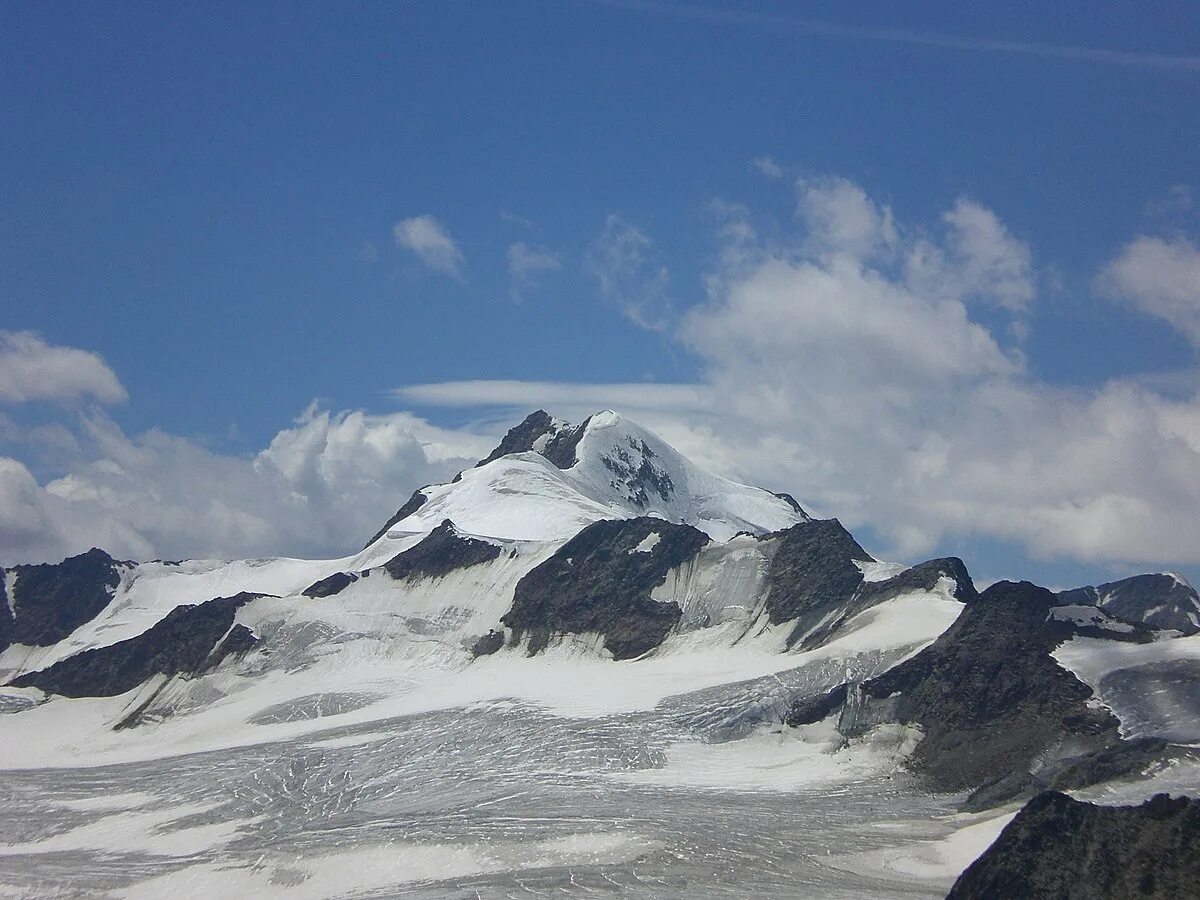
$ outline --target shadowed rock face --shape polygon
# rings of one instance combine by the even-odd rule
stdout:
[[[475,465],[476,469],[506,455],[534,451],[535,445],[541,438],[550,437],[538,452],[560,469],[570,469],[576,462],[575,449],[586,432],[591,417],[578,425],[558,425],[545,410],[537,410],[516,426],[508,431],[497,447],[485,458]]]
[[[1077,801],[1061,793],[1045,792],[1032,799],[1003,830],[993,845],[962,873],[946,900],[1005,900],[1009,898],[1060,898],[1064,900],[1116,900],[1120,898],[1195,898],[1200,882],[1200,800],[1159,794],[1137,807],[1105,807]]]
[[[409,499],[363,547],[368,547],[388,532],[394,526],[417,511],[426,503],[428,498],[423,494],[423,489],[417,489]]]
[[[398,554],[384,565],[385,570],[395,579],[414,579],[422,577],[441,577],[453,571],[488,562],[499,557],[502,548],[489,542],[460,535],[451,521],[445,520],[417,545]]]
[[[83,554],[68,558],[57,564],[19,565],[7,570],[17,576],[12,597],[8,599],[0,586],[0,608],[0,649],[15,643],[46,646],[54,644],[100,613],[112,599],[112,593],[119,583],[121,567],[131,565],[119,563],[102,550],[94,548]],[[4,573],[0,569],[0,582]]]
[[[846,701],[854,697],[854,717],[843,714],[849,704],[830,697],[804,701],[791,709],[788,724],[805,724],[842,709],[841,730],[850,736],[884,722],[919,724],[924,735],[910,759],[910,766],[926,776],[932,788],[949,792],[975,788],[1010,773],[1028,773],[1036,760],[1052,751],[1061,756],[1080,756],[1118,742],[1118,720],[1107,712],[1087,706],[1092,690],[1058,665],[1049,653],[1072,632],[1069,625],[1046,620],[1056,600],[1052,593],[1031,583],[1000,582],[966,605],[956,622],[927,649],[873,680],[844,688]]]
[[[653,589],[663,583],[669,570],[696,556],[709,539],[702,531],[648,516],[633,519],[600,521],[586,527],[546,561],[524,576],[515,589],[513,607],[501,620],[513,633],[514,643],[530,634],[529,653],[541,651],[554,634],[598,633],[604,635],[604,645],[617,660],[637,657],[660,645],[682,614],[677,602],[660,603],[650,597]],[[637,550],[654,533],[659,538],[649,550]]]
[[[808,631],[832,608],[850,601],[865,581],[855,561],[874,562],[873,558],[861,547],[836,519],[803,522],[769,536],[779,541],[770,569],[771,587],[766,600],[766,609],[772,625],[798,619],[791,641]]]
[[[359,576],[353,573],[337,572],[312,584],[302,592],[303,596],[314,598],[322,598],[338,594],[351,584],[358,580]]]
[[[872,558],[836,519],[803,522],[767,537],[779,541],[770,566],[771,585],[766,602],[767,615],[773,624],[796,620],[787,642],[789,647],[797,643],[805,650],[820,646],[847,620],[873,606],[914,590],[931,590],[944,575],[956,581],[955,596],[965,602],[977,596],[971,579],[961,560],[954,558],[931,560],[913,567],[886,581],[866,582],[856,562],[874,562]]]
[[[179,606],[141,635],[106,647],[87,650],[58,662],[44,670],[23,674],[9,683],[17,687],[37,687],[47,692],[70,697],[94,697],[119,695],[136,687],[154,675],[197,675],[209,671],[229,655],[244,652],[257,644],[259,640],[245,626],[233,624],[237,609],[263,594],[241,593],[233,597],[219,598],[196,605]]]
[[[1200,599],[1194,589],[1170,575],[1162,574],[1144,574],[1097,586],[1089,586],[1062,592],[1057,595],[1060,605],[1076,604],[1096,606],[1108,614],[1130,623],[1140,623],[1157,630],[1175,630],[1187,635],[1200,633]]]
[[[556,428],[553,418],[543,410],[539,409],[528,416],[520,423],[507,432],[497,447],[486,457],[478,462],[475,467],[480,467],[509,454],[532,451],[536,442],[545,435],[554,433]]]

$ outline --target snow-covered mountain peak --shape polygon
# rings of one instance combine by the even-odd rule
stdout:
[[[807,520],[807,515],[792,500],[709,473],[682,455],[656,435],[614,410],[602,410],[574,426],[538,409],[509,431],[490,455],[450,483],[422,488],[387,527],[393,533],[427,531],[448,518],[467,533],[521,540],[563,540],[594,521],[650,515],[695,526],[717,540],[726,540],[740,532],[767,533]]]

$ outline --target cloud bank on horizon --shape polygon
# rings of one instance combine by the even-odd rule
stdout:
[[[900,222],[888,206],[845,178],[809,177],[795,181],[795,223],[788,230],[761,230],[752,210],[733,204],[714,204],[720,242],[699,303],[679,305],[661,252],[649,234],[616,215],[609,217],[582,264],[594,275],[600,296],[636,323],[667,334],[679,352],[695,355],[703,376],[693,384],[578,384],[516,380],[446,382],[399,387],[392,395],[408,406],[493,409],[490,420],[469,428],[441,428],[412,413],[331,412],[312,406],[253,457],[222,455],[194,440],[157,431],[128,436],[101,407],[127,400],[127,391],[102,358],[84,349],[53,346],[27,331],[0,334],[0,402],[11,408],[34,401],[58,410],[52,426],[26,427],[7,415],[0,419],[8,441],[28,448],[27,461],[54,452],[59,472],[38,480],[33,462],[0,458],[0,544],[8,562],[54,558],[98,544],[122,556],[338,555],[358,545],[416,486],[445,479],[482,456],[512,417],[541,405],[575,420],[602,406],[622,409],[703,465],[722,474],[793,494],[817,513],[873,528],[893,557],[914,558],[969,535],[1016,542],[1031,556],[1152,565],[1200,563],[1200,370],[1168,378],[1118,377],[1090,389],[1052,383],[1032,372],[1025,358],[1030,312],[1048,282],[1035,252],[981,202],[961,197],[932,224]],[[1200,248],[1181,235],[1137,234],[1095,274],[1096,296],[1159,318],[1200,345]],[[437,220],[425,215],[396,225],[396,240],[442,274],[461,278],[466,258]],[[513,278],[558,272],[564,261],[546,249],[524,245],[509,256]],[[753,163],[771,181],[784,177],[780,166]]]

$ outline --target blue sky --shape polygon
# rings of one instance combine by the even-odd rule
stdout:
[[[329,452],[346,410],[366,411],[360,439],[397,427],[416,442],[337,482],[319,458],[278,464],[293,495],[298,471],[319,472],[320,497],[305,486],[306,508],[367,504],[364,521],[488,442],[504,422],[539,404],[570,415],[594,405],[626,406],[712,466],[792,492],[898,554],[959,553],[983,577],[1022,574],[1057,582],[1165,565],[1200,574],[1200,532],[1185,531],[1200,443],[1196,399],[1199,290],[1194,283],[1200,177],[1200,10],[1181,4],[1007,4],[1004,12],[958,4],[689,4],[519,1],[510,3],[8,5],[0,35],[0,329],[97,355],[126,396],[76,385],[5,405],[0,447],[31,510],[8,544],[27,553],[67,551],[94,519],[78,514],[124,447],[139,460],[141,477],[204,478],[206,473],[257,460],[280,435],[302,435],[327,410],[317,454]],[[933,305],[957,304],[1000,353],[992,363],[901,373],[904,397],[878,421],[806,441],[812,418],[887,390],[892,377],[805,379],[856,358],[886,359],[875,344],[838,352],[862,331],[818,316],[791,346],[746,333],[723,346],[734,301],[771,259],[835,270],[838,253]],[[168,525],[104,481],[131,513],[110,535],[132,553],[235,553],[234,537],[263,552],[318,552],[358,540],[359,519],[322,511],[312,529]],[[1065,489],[984,492],[983,467],[1028,459],[995,483],[1086,468],[1095,476]],[[830,243],[828,209],[877,211],[873,249]],[[934,408],[980,409],[1002,381],[1012,401],[968,442]],[[1118,531],[1170,497],[1169,534],[1191,536],[1167,548],[1151,524],[1123,550]],[[920,491],[864,472],[921,449]],[[971,483],[969,508],[905,516],[944,481],[951,493]],[[965,242],[981,222],[993,264],[985,284]],[[771,418],[731,399],[775,379]],[[914,252],[939,252],[937,288],[912,280]],[[391,393],[398,387],[480,380],[536,382],[535,386],[483,386]],[[965,335],[952,315],[929,318],[931,345]],[[800,381],[847,393],[827,409],[792,388]],[[705,399],[686,410],[656,384],[698,385]],[[850,450],[890,434],[889,455],[856,457]],[[1097,531],[1095,537],[1047,540],[1047,530]],[[877,307],[855,294],[846,315],[867,316]],[[1157,417],[1121,430],[1125,410]],[[642,393],[579,387],[619,384],[645,384]],[[1092,449],[1115,429],[1120,452]],[[1021,286],[997,289],[996,264]],[[1004,439],[989,451],[985,434],[1003,424]],[[1066,443],[1078,454],[1038,463]],[[749,429],[766,437],[739,456]],[[426,428],[449,450],[430,455]],[[813,462],[817,453],[835,457],[837,472]],[[995,516],[1042,523],[996,525]]]

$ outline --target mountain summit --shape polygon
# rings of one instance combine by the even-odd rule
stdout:
[[[448,518],[466,532],[488,537],[524,540],[567,539],[588,524],[603,520],[651,516],[698,528],[715,540],[724,541],[741,532],[764,535],[810,519],[793,499],[715,475],[687,459],[650,431],[612,410],[600,411],[578,424],[565,423],[539,409],[509,431],[489,456],[448,483],[421,488],[372,540],[390,532],[396,534],[426,531]]]

